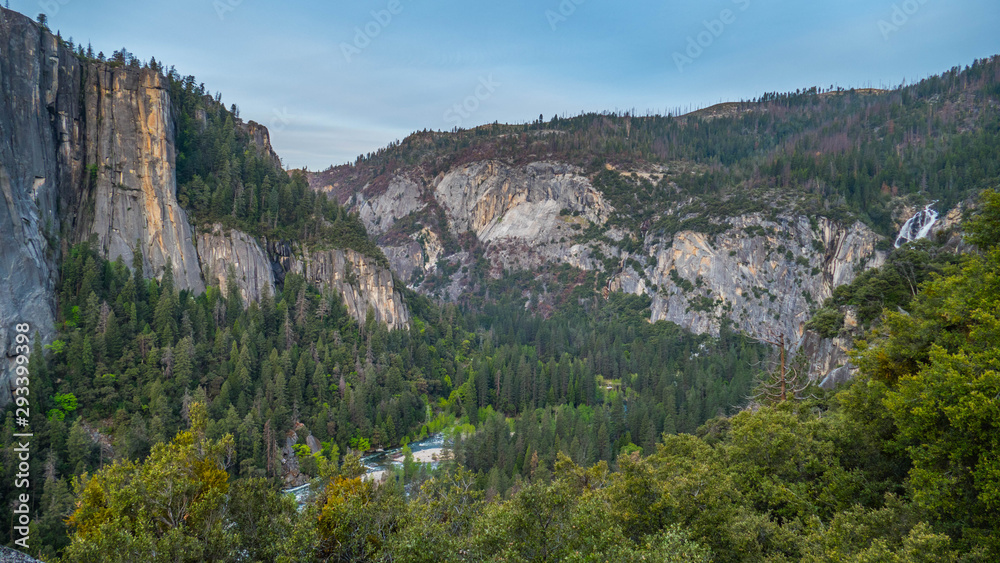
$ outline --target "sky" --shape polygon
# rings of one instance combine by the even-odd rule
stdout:
[[[242,117],[269,126],[273,146],[287,167],[317,170],[348,162],[419,130],[448,130],[494,122],[517,123],[594,111],[627,111],[663,114],[815,86],[892,87],[1000,53],[1000,2],[993,0],[512,0],[487,2],[448,0],[357,0],[264,2],[253,0],[9,0],[10,8],[32,16],[46,12],[50,28],[107,54],[124,47],[143,61],[152,57],[205,84],[209,92],[221,92],[224,103],[238,105]]]

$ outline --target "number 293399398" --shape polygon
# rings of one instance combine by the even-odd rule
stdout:
[[[14,453],[16,458],[17,470],[14,476],[14,487],[21,490],[15,499],[13,511],[15,539],[14,543],[21,548],[28,549],[29,527],[31,521],[30,508],[30,439],[33,435],[30,428],[30,339],[29,334],[31,327],[27,322],[15,325],[14,350],[14,385],[15,422],[18,431],[14,435]]]

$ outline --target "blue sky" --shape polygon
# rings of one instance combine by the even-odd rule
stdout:
[[[237,103],[243,116],[271,127],[273,144],[287,166],[317,169],[354,160],[356,155],[377,149],[418,129],[446,130],[494,122],[520,122],[587,111],[626,110],[661,113],[756,97],[762,93],[814,86],[881,86],[914,80],[1000,52],[1000,4],[995,0],[699,0],[513,0],[481,3],[452,0],[380,0],[264,2],[260,0],[10,0],[11,8],[33,16],[46,11],[50,27],[108,54],[123,46],[143,60],[153,56],[184,74],[192,74],[212,92],[222,92],[225,104]]]

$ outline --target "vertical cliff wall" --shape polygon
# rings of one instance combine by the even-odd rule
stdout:
[[[179,288],[200,292],[205,291],[188,217],[176,199],[174,123],[166,78],[154,70],[134,68],[114,68],[101,64],[86,64],[84,68],[82,143],[86,151],[86,188],[81,190],[75,216],[71,216],[76,240],[83,240],[96,233],[102,253],[112,261],[121,255],[130,265],[137,243],[142,251],[147,275],[160,276],[168,260],[172,262],[175,279]]]
[[[76,59],[58,47],[56,39],[22,16],[6,10],[0,10],[0,181],[0,363],[0,406],[9,402],[13,371],[15,323],[27,323],[45,339],[50,338],[54,329],[56,268],[54,242],[59,226],[56,214],[61,174],[65,171],[66,160],[74,156],[69,144],[78,102],[78,82],[72,81],[79,69]]]
[[[401,293],[396,290],[391,272],[371,258],[351,250],[328,250],[311,252],[306,251],[301,258],[286,259],[290,271],[303,275],[311,283],[320,288],[336,290],[343,298],[349,314],[361,323],[365,322],[369,308],[373,311],[376,321],[386,324],[390,329],[400,329],[409,326],[410,315]]]
[[[260,299],[265,289],[273,295],[275,290],[275,280],[271,262],[266,254],[253,238],[245,233],[234,230],[227,232],[219,225],[215,225],[211,232],[201,233],[197,236],[199,257],[204,277],[207,284],[219,286],[227,297],[228,285],[231,276],[239,290],[244,304]]]
[[[15,322],[27,322],[47,341],[54,332],[56,267],[61,239],[69,243],[88,239],[95,233],[102,253],[112,261],[120,255],[130,263],[137,240],[144,254],[146,275],[159,275],[168,260],[172,260],[179,287],[198,291],[204,288],[187,216],[177,203],[174,170],[174,126],[164,77],[153,71],[134,68],[114,68],[102,63],[81,62],[57,37],[22,15],[0,8],[0,159],[0,283],[0,398],[1,405],[9,398],[13,329]]]

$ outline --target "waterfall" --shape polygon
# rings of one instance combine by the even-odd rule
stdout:
[[[899,248],[907,243],[926,238],[930,233],[937,221],[939,214],[932,207],[938,202],[932,202],[923,209],[908,220],[903,226],[895,242],[895,248]]]

